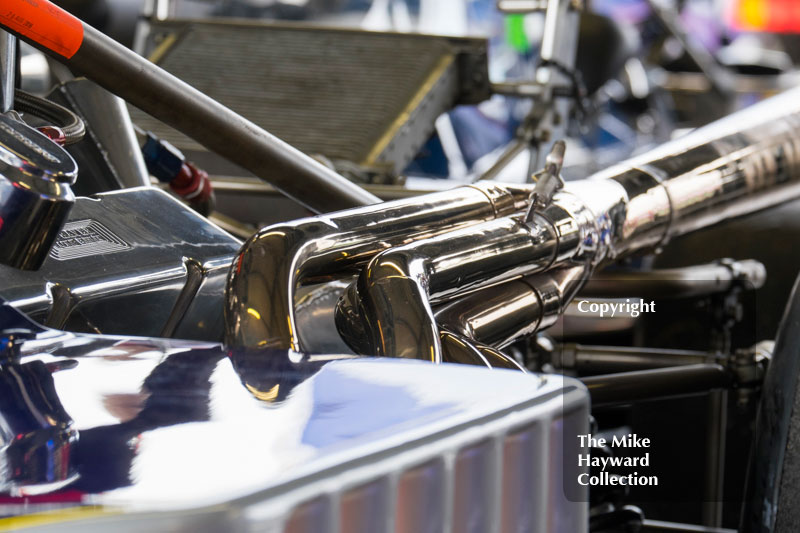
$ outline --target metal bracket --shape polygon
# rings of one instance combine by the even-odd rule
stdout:
[[[555,193],[563,188],[565,183],[560,174],[563,163],[566,145],[562,139],[554,143],[550,151],[546,157],[544,169],[534,174],[535,187],[530,197],[530,202],[524,220],[527,222],[531,222],[533,215],[537,212],[547,207],[551,202]]]

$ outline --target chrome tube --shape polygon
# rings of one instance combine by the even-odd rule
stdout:
[[[681,268],[641,271],[604,272],[600,276],[587,279],[588,269],[581,266],[564,268],[507,282],[497,287],[491,287],[451,301],[436,309],[434,314],[437,324],[442,328],[460,333],[463,337],[501,348],[519,339],[551,326],[564,311],[580,288],[580,296],[667,298],[689,297],[724,292],[738,282],[746,283],[754,289],[763,286],[767,272],[762,264],[755,260],[727,261]]]
[[[510,216],[390,249],[376,256],[364,269],[355,283],[348,289],[340,302],[337,323],[341,335],[357,353],[423,359],[438,363],[444,361],[438,328],[431,306],[453,296],[473,291],[574,261],[580,272],[598,255],[599,231],[590,212],[572,196],[562,195],[560,204],[550,204],[540,213],[533,213],[529,220],[522,215]],[[454,324],[449,325],[468,337],[468,332]],[[580,283],[576,283],[570,291],[578,290]]]
[[[451,301],[435,310],[435,321],[441,328],[459,333],[464,337],[501,349],[518,339],[532,334],[553,324],[585,281],[588,270],[586,266],[579,265],[525,277],[505,283],[497,287],[491,287]]]
[[[442,361],[449,363],[469,364],[493,368],[505,368],[527,372],[525,368],[509,356],[492,347],[450,332],[443,329],[439,333],[440,342],[442,347]]]
[[[342,305],[349,310],[336,316],[354,317],[363,323],[355,341],[343,321],[339,321],[339,330],[349,343],[357,342],[362,348],[352,347],[361,353],[371,353],[375,355],[425,359],[434,362],[442,362],[442,350],[439,341],[439,331],[430,305],[463,290],[476,289],[523,275],[544,270],[553,264],[560,252],[560,237],[555,228],[538,216],[532,225],[513,217],[507,217],[452,232],[426,240],[390,249],[373,259],[343,297]]]
[[[618,217],[620,221],[613,224],[612,257],[650,246],[664,245],[671,238],[738,216],[754,212],[797,197],[800,192],[800,87],[771,98],[717,121],[642,155],[628,160],[596,174],[584,182],[572,182],[580,190],[579,194],[598,216]],[[619,184],[629,201],[625,202],[614,201],[600,194],[599,185],[610,193],[609,184]]]
[[[725,118],[655,150],[612,167],[585,180],[568,183],[564,190],[554,194],[549,204],[538,206],[528,221],[520,217],[509,217],[387,250],[372,259],[355,284],[348,289],[336,318],[345,340],[359,338],[353,347],[358,353],[426,359],[436,362],[443,360],[438,327],[431,306],[442,299],[551,268],[574,265],[592,268],[642,249],[662,247],[672,237],[800,196],[800,89],[795,89]],[[504,335],[493,331],[495,342],[504,342],[513,330]]]
[[[11,110],[14,105],[14,100],[16,69],[17,41],[16,37],[4,31],[0,30],[0,113],[5,113]]]
[[[530,189],[487,184],[479,186],[467,186],[447,191],[349,210],[329,215],[297,220],[264,228],[246,242],[232,266],[226,290],[226,343],[236,346],[263,346],[301,351],[303,347],[294,308],[296,290],[301,284],[327,281],[352,273],[378,253],[389,248],[429,237],[455,229],[504,216],[524,208]]]
[[[294,308],[297,330],[302,332],[302,345],[304,353],[311,354],[354,354],[347,344],[341,339],[336,328],[334,319],[337,302],[343,293],[354,279],[347,278],[322,284],[300,287],[296,292],[294,300]]]

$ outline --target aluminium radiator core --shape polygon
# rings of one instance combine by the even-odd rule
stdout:
[[[402,172],[432,133],[437,116],[457,105],[481,102],[490,96],[485,39],[460,38],[235,21],[172,21],[154,22],[149,37],[150,58],[158,65],[309,155],[322,155],[335,163],[353,163],[369,172],[394,176]],[[247,175],[246,171],[227,168],[198,144],[135,108],[133,122],[170,142],[213,173]]]

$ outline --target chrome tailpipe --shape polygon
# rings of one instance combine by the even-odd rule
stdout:
[[[457,332],[464,338],[501,349],[517,340],[553,325],[569,304],[590,275],[589,268],[583,265],[565,267],[511,281],[496,287],[491,287],[453,300],[435,310],[434,314],[437,324],[445,330]]]
[[[530,192],[530,187],[483,184],[460,187],[453,190],[363,207],[271,226],[261,230],[244,244],[232,266],[226,289],[225,328],[226,343],[235,346],[259,346],[304,351],[304,346],[295,311],[295,298],[298,287],[357,274],[360,268],[380,251],[457,229],[502,217],[523,210]]]
[[[557,268],[563,272],[582,272],[571,283],[558,307],[563,308],[588,276],[599,265],[644,249],[658,249],[673,237],[800,196],[800,88],[765,101],[584,180],[569,183],[562,190],[544,185],[551,190],[545,199],[534,197],[528,215],[512,215],[389,249],[375,256],[348,290],[336,315],[340,332],[358,353],[443,361],[443,350],[433,306],[450,298],[529,275]],[[503,314],[496,315],[497,323],[488,340],[501,344],[518,335],[546,325],[555,312],[543,309],[532,313],[527,328]],[[447,326],[470,336],[469,320],[451,306]],[[461,302],[482,317],[490,305],[481,295]],[[525,298],[526,286],[515,296]]]

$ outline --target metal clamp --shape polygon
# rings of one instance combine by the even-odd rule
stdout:
[[[565,149],[565,144],[563,139],[555,142],[545,160],[545,167],[534,175],[535,186],[530,198],[530,202],[524,218],[525,222],[531,222],[534,214],[548,206],[552,201],[553,197],[557,191],[563,189],[565,183],[560,174],[563,164]]]

